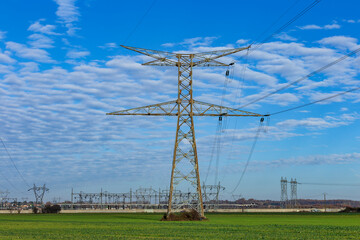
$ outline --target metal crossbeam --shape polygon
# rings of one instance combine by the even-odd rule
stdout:
[[[245,50],[249,50],[250,46],[240,48],[219,50],[192,54],[188,54],[182,53],[182,54],[160,51],[128,46],[120,45],[125,48],[148,56],[157,59],[143,64],[143,65],[162,66],[174,66],[178,67],[179,64],[184,65],[192,65],[192,67],[204,67],[223,66],[227,66],[229,65],[215,60],[216,59]],[[182,62],[178,61],[178,56],[181,56],[183,61]],[[186,58],[190,58],[192,55],[192,61],[186,61]]]
[[[127,115],[160,116],[178,116],[177,105],[177,100],[172,101],[167,102],[140,107],[108,113],[105,115]],[[264,115],[259,114],[241,110],[222,106],[209,103],[202,102],[194,100],[193,105],[193,116],[243,116],[260,117]],[[189,101],[184,101],[181,105],[190,105]]]

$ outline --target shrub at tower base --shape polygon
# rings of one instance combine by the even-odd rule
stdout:
[[[163,219],[162,217],[161,221],[199,221],[206,220],[206,218],[201,217],[201,216],[196,210],[192,209],[190,210],[186,210],[179,213],[170,213],[168,217],[167,214],[164,214]]]

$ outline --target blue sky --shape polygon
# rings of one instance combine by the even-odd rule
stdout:
[[[182,51],[199,52],[246,46],[250,43],[263,40],[313,1],[308,0],[296,1],[196,1],[155,1],[41,0],[35,1],[13,0],[0,2],[0,134],[19,170],[29,185],[46,183],[50,189],[46,199],[57,197],[69,200],[72,186],[76,191],[95,192],[101,188],[114,192],[123,192],[140,187],[168,188],[176,125],[176,118],[166,118],[105,116],[109,112],[176,99],[177,72],[175,68],[141,66],[148,58],[119,47],[119,44],[166,51]],[[262,131],[247,172],[238,189],[233,193],[247,198],[280,199],[280,177],[297,178],[299,182],[359,183],[360,179],[360,149],[359,110],[360,92],[353,92],[325,102],[271,117],[266,131]],[[360,28],[359,1],[345,1],[323,0],[301,18],[257,49],[248,53],[242,52],[223,59],[227,63],[236,62],[222,99],[226,68],[199,68],[194,71],[194,95],[197,100],[234,107],[238,107],[309,73],[359,47]],[[359,86],[359,55],[355,55],[315,76],[244,109],[259,113],[271,113],[323,98],[330,95]],[[226,118],[221,136],[221,150],[219,154],[219,179],[226,188],[224,197],[229,199],[245,165],[259,122],[258,118]],[[202,181],[207,173],[218,120],[217,118],[197,118],[195,124]],[[11,196],[33,198],[6,154],[6,150],[0,147],[0,190],[8,190]],[[320,193],[327,192],[330,198],[360,199],[360,193],[353,187],[341,187],[299,185],[299,197],[321,197]],[[214,159],[206,184],[213,184],[215,180]],[[277,19],[294,4],[282,18]]]

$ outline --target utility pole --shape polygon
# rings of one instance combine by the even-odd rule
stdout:
[[[223,50],[192,54],[185,54],[166,52],[125,46],[121,46],[130,50],[155,58],[155,60],[145,63],[142,65],[157,66],[173,66],[178,68],[178,95],[176,100],[152,105],[109,113],[106,115],[132,115],[155,116],[177,116],[177,125],[172,164],[170,186],[167,215],[181,208],[193,208],[204,218],[204,212],[198,161],[195,133],[194,121],[193,116],[246,116],[261,117],[264,115],[239,110],[203,102],[197,101],[193,99],[193,67],[202,67],[228,66],[230,65],[214,60],[240,51],[249,49],[250,47]],[[184,190],[188,188],[195,189],[196,193],[192,195],[193,197],[184,201],[175,194],[177,190]]]
[[[326,212],[326,197],[327,193],[323,193],[324,199],[324,212]]]

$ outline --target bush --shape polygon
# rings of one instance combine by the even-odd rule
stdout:
[[[345,213],[359,213],[360,212],[360,208],[348,207],[347,207],[343,210],[342,210],[338,212]]]
[[[40,211],[39,210],[37,207],[33,207],[32,210],[33,213],[36,214]]]
[[[57,204],[53,205],[47,203],[43,209],[42,208],[42,213],[59,213],[61,210],[61,206]]]

